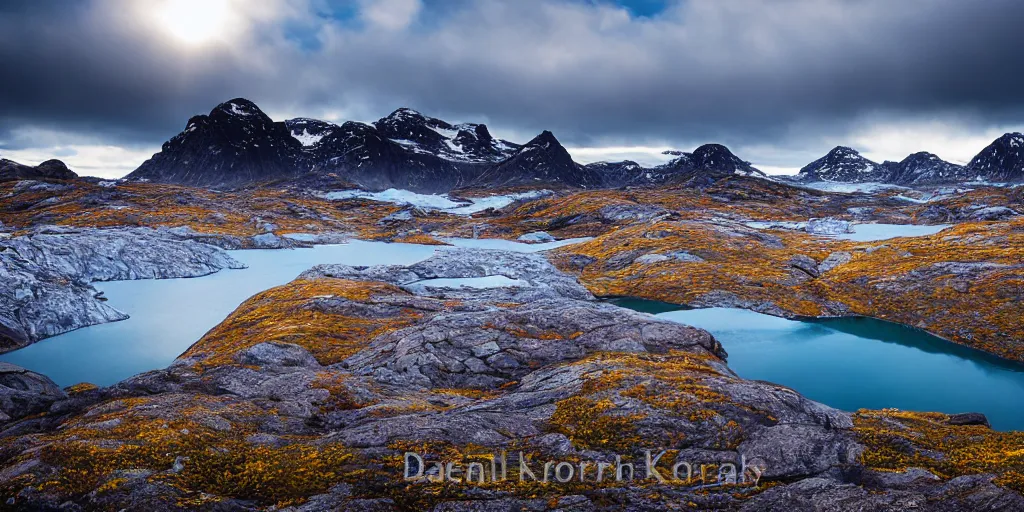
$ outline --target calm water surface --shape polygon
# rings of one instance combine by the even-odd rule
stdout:
[[[715,335],[727,351],[729,366],[744,378],[770,381],[790,387],[810,398],[843,410],[893,407],[905,410],[936,411],[948,413],[979,412],[986,414],[995,429],[1024,431],[1024,365],[1009,362],[979,351],[951,343],[918,330],[879,320],[864,318],[794,321],[739,309],[720,308],[679,310],[679,306],[634,299],[619,299],[612,301],[624,307],[655,314],[662,318],[703,328]]]

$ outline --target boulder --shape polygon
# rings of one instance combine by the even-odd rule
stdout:
[[[521,242],[530,243],[544,243],[557,241],[554,237],[548,233],[543,231],[539,231],[525,234],[520,236],[517,240]]]
[[[817,219],[810,219],[805,227],[805,231],[812,234],[825,235],[834,235],[852,233],[853,229],[850,222],[834,218],[828,217]]]
[[[6,362],[0,362],[0,424],[34,414],[47,411],[54,402],[66,398],[64,391],[51,380],[45,376]]]

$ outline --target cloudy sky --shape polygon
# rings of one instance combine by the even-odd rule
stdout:
[[[275,119],[294,117],[372,121],[403,105],[452,122],[484,121],[500,136],[522,142],[544,129],[552,130],[580,162],[629,158],[654,164],[663,148],[691,149],[704,142],[721,142],[766,171],[794,170],[843,143],[876,160],[898,159],[923,149],[962,163],[1003,132],[1024,130],[1024,3],[1017,0],[860,0],[229,0],[26,0],[0,3],[0,156],[31,163],[58,156],[82,174],[112,177],[131,171],[183,127],[191,115],[207,112],[219,102],[239,96],[253,100]]]

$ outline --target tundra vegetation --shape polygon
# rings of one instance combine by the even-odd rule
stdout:
[[[900,509],[915,503],[938,509],[1022,509],[1024,439],[1019,433],[991,431],[982,417],[893,410],[842,412],[814,402],[783,386],[744,379],[729,370],[727,354],[709,333],[601,303],[601,296],[633,296],[693,306],[737,306],[786,317],[864,315],[906,324],[1008,359],[1023,361],[1024,220],[1014,215],[977,219],[978,206],[1019,208],[1022,189],[986,188],[917,203],[893,194],[833,194],[748,178],[728,177],[706,187],[570,191],[466,216],[365,200],[329,201],[286,185],[222,192],[150,183],[14,182],[0,183],[0,220],[12,237],[32,236],[46,224],[79,227],[164,226],[184,238],[230,247],[251,247],[293,233],[434,244],[444,237],[515,238],[542,230],[558,238],[594,237],[541,255],[444,250],[423,264],[390,268],[316,267],[288,284],[262,292],[249,299],[170,365],[101,389],[86,383],[59,390],[40,375],[3,370],[0,385],[20,401],[0,401],[0,506],[32,509],[351,509],[619,509],[662,510],[666,502],[697,509],[778,510],[796,501],[825,508]],[[703,467],[705,477],[728,465],[758,464],[758,483],[707,479],[683,483],[574,481],[557,485],[515,478],[472,485],[405,480],[402,473],[405,452],[421,453],[430,459],[486,463],[494,452],[524,453],[534,460],[588,461],[643,460],[645,450],[666,451],[658,466],[664,472],[682,460]],[[956,225],[931,236],[867,242],[842,241],[792,230],[748,228],[751,220],[802,220],[825,217],[889,223],[952,223]],[[511,289],[427,289],[405,286],[414,280],[438,277],[481,277],[500,274],[529,284]]]

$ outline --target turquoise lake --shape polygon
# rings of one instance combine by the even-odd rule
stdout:
[[[870,318],[851,318],[805,321],[794,321],[740,309],[718,308],[681,310],[679,306],[635,299],[618,299],[610,301],[624,307],[654,314],[658,317],[706,329],[718,339],[728,353],[728,365],[743,378],[769,381],[787,386],[814,400],[845,410],[890,408],[951,413],[980,412],[986,415],[994,428],[1002,430],[1024,430],[1024,366],[938,338],[916,329]]]

